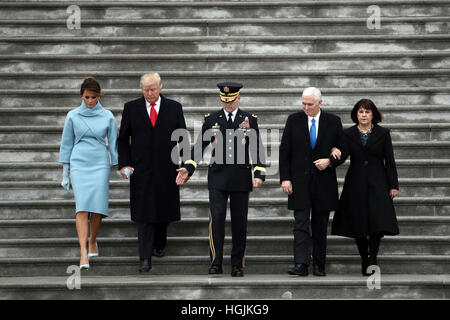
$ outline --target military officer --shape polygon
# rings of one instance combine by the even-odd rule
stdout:
[[[219,274],[223,273],[222,267],[225,230],[225,222],[228,197],[230,201],[232,240],[231,263],[233,277],[242,276],[245,265],[245,255],[247,222],[249,195],[253,187],[259,188],[265,179],[265,152],[260,138],[256,116],[243,111],[239,107],[241,84],[232,82],[217,83],[223,108],[212,114],[205,115],[201,136],[197,140],[191,151],[191,159],[184,162],[184,166],[178,170],[177,184],[184,184],[192,175],[203,157],[204,149],[212,143],[212,155],[208,170],[208,182],[210,211],[209,222],[209,235],[211,263],[208,274]]]

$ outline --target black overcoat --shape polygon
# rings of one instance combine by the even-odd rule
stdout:
[[[356,125],[344,130],[348,147],[348,152],[343,154],[343,158],[350,156],[350,165],[346,175],[342,193],[339,203],[339,208],[335,213],[332,226],[332,234],[355,238],[361,237],[380,232],[386,235],[397,235],[399,231],[393,202],[389,195],[389,189],[398,189],[398,179],[391,138],[389,130],[375,124],[365,147],[362,143],[359,131]]]
[[[319,122],[319,129],[317,138],[315,148],[311,150],[310,138],[308,126],[308,116],[302,111],[292,114],[288,117],[282,137],[279,153],[280,181],[289,180],[292,182],[293,192],[288,198],[288,208],[291,210],[302,210],[312,205],[316,211],[325,212],[334,210],[337,206],[338,200],[338,189],[335,168],[346,160],[337,160],[330,156],[331,150],[334,146],[345,151],[345,139],[343,135],[342,123],[339,117],[321,110]],[[331,166],[320,172],[312,162],[322,158],[329,158],[331,162]],[[311,197],[313,203],[310,202]]]
[[[152,126],[146,107],[144,97],[125,103],[123,112],[118,140],[119,168],[130,166],[134,168],[134,173],[130,178],[130,198],[131,220],[140,223],[154,223],[180,221],[180,200],[179,187],[176,183],[177,169],[179,168],[178,159],[171,160],[172,149],[177,146],[177,141],[171,141],[172,132],[178,128],[186,129],[186,126],[181,104],[173,100],[167,99],[161,95],[161,103],[155,127]]]

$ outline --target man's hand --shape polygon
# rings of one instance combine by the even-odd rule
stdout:
[[[330,164],[331,163],[330,159],[326,158],[322,159],[319,159],[315,161],[314,162],[315,166],[321,171],[326,169]]]
[[[398,195],[399,190],[397,189],[391,189],[389,192],[389,194],[392,200],[393,199]]]
[[[254,178],[253,181],[253,187],[258,188],[262,186],[263,182],[263,180],[259,178]]]
[[[182,185],[186,183],[189,179],[189,173],[187,169],[185,168],[179,168],[181,169],[177,169],[178,174],[176,178],[176,184],[178,185]]]
[[[127,169],[128,167],[128,169],[131,173],[130,172],[130,176],[134,173],[134,169],[133,168],[129,166],[124,166],[126,167],[122,167],[120,170],[120,173],[124,179],[128,179],[127,175],[125,173],[125,169]]]
[[[331,151],[331,157],[332,155],[334,159],[336,159],[340,160],[341,158],[341,151],[337,148],[333,147]]]
[[[287,180],[283,181],[282,182],[281,187],[284,193],[289,194],[287,195],[291,195],[293,191],[292,185],[291,181]]]

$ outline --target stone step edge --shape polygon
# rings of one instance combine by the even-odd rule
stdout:
[[[59,207],[57,208],[66,207],[75,207],[75,200],[0,200],[0,208],[40,208]],[[445,197],[441,196],[437,197],[399,197],[394,198],[394,204],[397,205],[446,205],[450,204],[450,197]],[[285,197],[273,198],[257,198],[251,197],[249,203],[249,207],[272,206],[287,206],[287,200]],[[193,205],[208,206],[210,200],[206,198],[197,198],[185,199],[181,198],[181,205]],[[109,202],[110,208],[118,207],[129,208],[129,199],[111,199]]]
[[[290,287],[300,289],[304,286],[306,291],[308,287],[324,287],[324,289],[331,287],[345,287],[361,289],[367,287],[367,278],[362,276],[336,275],[324,277],[306,277],[290,276],[286,274],[247,275],[243,278],[238,279],[227,276],[193,275],[182,275],[172,276],[151,274],[147,276],[82,276],[81,285],[82,289],[142,288],[146,287],[153,288],[163,287],[172,288],[185,288],[201,289],[218,287],[222,289],[229,287],[242,289],[247,288],[273,289],[275,287]],[[396,287],[400,286],[413,287],[433,287],[441,288],[444,292],[449,287],[450,275],[443,274],[427,275],[406,274],[406,275],[391,274],[382,276],[382,286],[387,287],[391,286]],[[67,276],[62,277],[3,277],[0,281],[0,289],[5,290],[36,289],[55,290],[67,289]]]
[[[428,123],[383,123],[382,126],[389,129],[394,130],[444,130],[450,129],[450,121],[447,123],[432,122]],[[19,126],[21,125],[4,126],[0,125],[0,133],[45,133],[62,133],[63,126],[34,125],[30,126]],[[284,129],[285,124],[267,124],[261,123],[258,125],[259,129],[278,129],[280,130]],[[354,125],[353,123],[343,123],[344,129],[350,127]],[[188,126],[186,127],[191,133],[195,128]],[[246,110],[250,110],[247,107]],[[185,114],[188,112],[184,112]]]
[[[82,19],[83,26],[121,26],[125,25],[136,26],[154,26],[169,25],[173,26],[180,25],[194,25],[203,24],[208,27],[226,24],[254,24],[277,25],[292,24],[321,25],[325,24],[329,25],[342,24],[356,24],[363,23],[365,26],[368,18],[360,17],[355,18],[351,17],[340,17],[334,18],[326,17],[306,18],[303,17],[299,18],[216,18],[212,19],[208,18],[172,18],[168,19],[158,18],[153,19],[141,18],[136,20],[107,18],[97,19]],[[0,26],[59,26],[67,28],[67,19],[53,19],[49,20],[35,19],[0,19]],[[439,22],[450,22],[450,17],[446,16],[383,16],[383,23],[416,23]]]
[[[0,125],[0,133],[4,132],[8,133],[9,132],[13,133],[24,132],[31,132],[36,133],[40,132],[49,133],[61,133],[63,129],[63,126],[50,126],[46,125],[36,126],[37,125],[25,126],[16,125],[10,126],[4,126]],[[447,123],[432,122],[426,123],[383,123],[382,126],[391,129],[395,130],[410,129],[427,129],[431,130],[436,129],[438,130],[443,129],[450,129],[450,121]],[[284,124],[264,124],[262,123],[257,126],[261,129],[284,129]],[[343,127],[346,128],[350,127],[354,125],[353,123],[343,123]],[[188,126],[188,130],[192,131],[195,129]]]
[[[236,78],[249,77],[263,77],[278,78],[288,76],[346,76],[344,75],[355,76],[369,77],[376,76],[394,76],[405,77],[414,75],[422,77],[427,77],[430,75],[450,75],[450,68],[431,68],[427,69],[389,69],[381,70],[377,69],[371,70],[351,70],[345,69],[341,70],[337,69],[329,70],[304,70],[288,71],[284,70],[276,71],[269,70],[265,71],[176,71],[157,71],[163,79],[180,77],[185,78],[193,78],[224,77],[228,76]],[[135,71],[87,71],[46,71],[28,72],[16,71],[0,72],[0,77],[9,78],[20,78],[24,77],[28,80],[39,77],[44,77],[73,78],[83,77],[87,74],[98,78],[111,77],[130,77],[139,78],[143,72]]]
[[[450,110],[450,104],[432,104],[424,105],[420,104],[412,105],[393,105],[385,104],[378,107],[380,111],[437,111],[446,111]],[[51,108],[33,107],[3,108],[0,107],[0,112],[7,113],[66,113],[73,109],[73,107],[49,107]],[[289,112],[296,112],[301,111],[301,106],[294,106],[290,105],[284,106],[255,106],[249,105],[244,107],[246,109],[261,112],[278,112],[282,111]],[[187,112],[199,112],[204,113],[213,110],[220,110],[219,106],[216,105],[212,106],[190,107],[184,106],[183,110]],[[350,112],[354,106],[329,106],[324,104],[322,105],[327,111],[334,112],[341,112],[346,111]],[[119,112],[123,111],[123,107],[112,107],[107,109],[115,112]],[[426,122],[424,125],[428,125]]]
[[[354,88],[345,87],[347,88],[320,88],[321,92],[325,94],[350,94],[361,93],[368,94],[383,93],[387,94],[392,93],[401,93],[410,94],[414,93],[418,94],[431,93],[450,93],[450,87],[398,87]],[[0,95],[10,96],[11,95],[40,95],[53,96],[70,95],[79,96],[79,89],[63,89],[47,88],[45,89],[0,89]],[[300,94],[298,88],[272,88],[268,89],[260,88],[248,88],[241,91],[244,94],[272,95],[289,94]],[[217,96],[217,89],[199,89],[165,89],[163,93],[170,94],[181,94],[189,96],[203,95],[210,96]],[[102,89],[103,93],[110,96],[125,95],[134,95],[139,96],[143,92],[139,89]]]
[[[11,239],[0,239],[0,246],[14,245],[15,246],[58,246],[78,244],[79,240],[76,238],[70,237],[72,238],[43,238]],[[396,244],[403,243],[410,243],[410,242],[427,244],[438,243],[446,244],[450,245],[450,236],[427,236],[423,235],[415,236],[398,236],[386,236],[383,240],[383,242]],[[283,236],[279,235],[273,236],[263,235],[265,236],[247,236],[247,242],[270,242],[268,243],[293,241],[294,237],[290,235]],[[101,244],[114,244],[118,245],[127,244],[133,244],[137,243],[137,237],[100,237],[96,239],[101,247]],[[208,242],[209,240],[208,236],[168,236],[168,241],[172,243],[176,242],[185,244],[195,242]],[[338,236],[328,235],[327,240],[329,244],[336,243],[354,243],[353,239]],[[225,239],[226,243],[231,242],[232,237],[226,234]]]
[[[33,264],[37,263],[44,264],[53,264],[57,263],[62,264],[79,262],[79,257],[56,257],[39,257],[17,258],[0,258],[0,265],[19,264]],[[377,256],[378,261],[411,262],[420,261],[433,262],[431,261],[450,263],[450,255],[420,255],[402,254],[388,255],[382,254]],[[203,262],[210,262],[210,256],[166,256],[161,259],[152,259],[152,264],[170,264],[194,262],[194,263]],[[252,262],[260,263],[271,262],[292,262],[293,255],[246,255],[246,260]],[[135,263],[139,260],[138,256],[104,257],[100,256],[95,258],[95,263]],[[327,255],[327,262],[334,261],[356,262],[360,262],[360,257],[356,252],[352,255]],[[230,256],[224,256],[224,264],[230,264]]]
[[[60,188],[61,186],[60,181],[34,181],[29,180],[25,181],[0,181],[0,188],[27,188],[25,189],[41,187],[52,188]],[[428,185],[435,186],[450,185],[450,178],[399,178],[399,183],[400,187],[407,185],[418,186]],[[118,178],[115,180],[110,180],[110,187],[115,188],[119,188],[128,187],[129,181]],[[207,182],[206,176],[204,179],[191,179],[185,187],[194,186],[206,186]],[[280,179],[267,179],[264,181],[264,185],[273,185],[280,186]],[[344,184],[344,179],[342,178],[338,178],[338,184]]]
[[[59,151],[60,147],[60,144],[23,144],[19,143],[13,144],[6,144],[0,143],[0,150],[13,150],[25,152],[38,151]],[[393,141],[392,143],[394,147],[427,148],[446,148],[450,147],[450,141],[437,141],[433,140],[431,141]],[[272,147],[279,146],[281,142],[272,142],[265,147]]]
[[[322,35],[300,36],[229,36],[225,37],[221,36],[174,36],[166,37],[160,36],[148,37],[144,36],[138,37],[112,36],[48,36],[0,36],[0,42],[32,42],[45,43],[56,42],[60,43],[67,42],[110,42],[137,42],[141,43],[148,42],[154,43],[159,42],[164,42],[168,43],[179,42],[189,43],[194,42],[240,42],[242,43],[250,41],[284,42],[289,41],[378,41],[383,40],[387,41],[434,40],[446,40],[450,39],[450,34],[430,34],[422,35],[413,34],[409,35]]]
[[[121,7],[164,7],[171,8],[179,6],[185,8],[212,7],[224,7],[241,8],[249,7],[253,8],[266,7],[295,6],[321,7],[326,6],[340,6],[344,5],[355,6],[368,6],[373,4],[373,1],[362,0],[360,1],[302,1],[301,4],[291,1],[267,1],[229,2],[219,1],[203,2],[175,1],[171,2],[155,1],[156,2],[140,1],[95,1],[97,2],[75,0],[70,3],[73,4],[90,8]],[[0,3],[0,7],[39,8],[67,8],[67,3],[60,1],[43,1],[23,2],[24,1],[10,2],[7,1]],[[376,4],[383,5],[390,5],[394,6],[405,5],[429,5],[433,4],[437,5],[441,4],[446,5],[450,5],[448,0],[401,0],[397,1],[391,0],[379,0]]]
[[[212,53],[186,54],[97,54],[15,54],[0,54],[0,61],[13,59],[18,60],[80,60],[86,61],[93,60],[135,60],[139,59],[158,60],[216,60],[220,61],[227,60],[237,60],[250,59],[254,60],[269,59],[326,59],[335,58],[340,59],[347,58],[351,59],[360,58],[413,58],[446,57],[450,56],[450,50],[428,51],[421,51],[414,50],[405,52],[397,52],[393,51],[387,52],[356,52],[324,53],[309,53],[287,54],[275,54],[271,53],[261,54],[216,54]]]
[[[68,224],[72,226],[76,221],[73,219],[19,219],[17,220],[0,220],[0,227],[31,226],[51,226]],[[444,223],[450,223],[450,216],[398,216],[397,219],[399,223],[406,223],[410,222],[435,224]],[[249,217],[248,220],[249,224],[256,223],[272,223],[276,222],[289,223],[294,222],[294,217]],[[103,220],[102,225],[134,225],[136,224],[129,219],[115,218],[111,218]],[[208,223],[209,218],[203,218],[199,217],[197,218],[183,218],[174,224],[203,224]],[[230,217],[227,217],[225,222],[230,223]],[[330,222],[334,217],[330,214]]]
[[[422,112],[437,111],[441,112],[450,111],[450,105],[438,105],[381,105],[377,108],[382,112],[388,112],[392,111],[397,112],[424,111]],[[5,113],[22,114],[26,113],[39,114],[50,114],[61,113],[65,114],[73,109],[75,107],[52,107],[48,108],[34,107],[20,107],[14,108],[4,107],[0,107],[0,113]],[[301,111],[301,106],[284,106],[274,107],[273,105],[269,106],[253,106],[249,105],[244,107],[244,109],[254,111],[259,113],[264,112],[292,112],[292,113]],[[185,114],[194,113],[201,113],[205,114],[208,112],[219,110],[220,106],[214,105],[216,106],[206,106],[196,107],[184,106],[183,110]],[[331,112],[350,112],[353,106],[331,106],[324,104],[323,106],[324,110]],[[123,107],[107,107],[107,109],[115,113],[120,113],[123,111]],[[421,126],[427,126],[431,124],[440,124],[438,123],[422,123],[416,125]],[[401,125],[415,125],[411,123]],[[277,124],[273,126],[282,126],[282,124]],[[262,124],[268,126],[270,124]]]
[[[0,162],[0,169],[31,169],[54,168],[62,168],[62,163],[56,162],[21,162]],[[403,166],[441,166],[445,167],[450,165],[450,159],[396,159],[396,164]],[[210,165],[206,163],[200,162],[198,165],[198,169],[205,169]],[[278,161],[266,161],[267,166],[271,166],[278,165]],[[347,159],[346,162],[342,165],[346,166],[351,162]]]

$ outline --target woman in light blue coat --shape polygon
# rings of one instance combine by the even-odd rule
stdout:
[[[72,184],[76,205],[76,225],[80,247],[80,268],[89,270],[89,258],[98,256],[98,249],[96,239],[103,217],[108,217],[108,200],[110,169],[111,164],[114,166],[118,164],[117,141],[118,132],[114,116],[110,111],[103,108],[99,101],[101,89],[99,84],[94,78],[90,77],[85,79],[81,87],[82,104],[67,114],[62,135],[59,162],[63,163],[63,176],[62,185],[67,191]],[[89,225],[90,228],[89,251],[87,247]],[[108,138],[110,157],[104,138]]]

